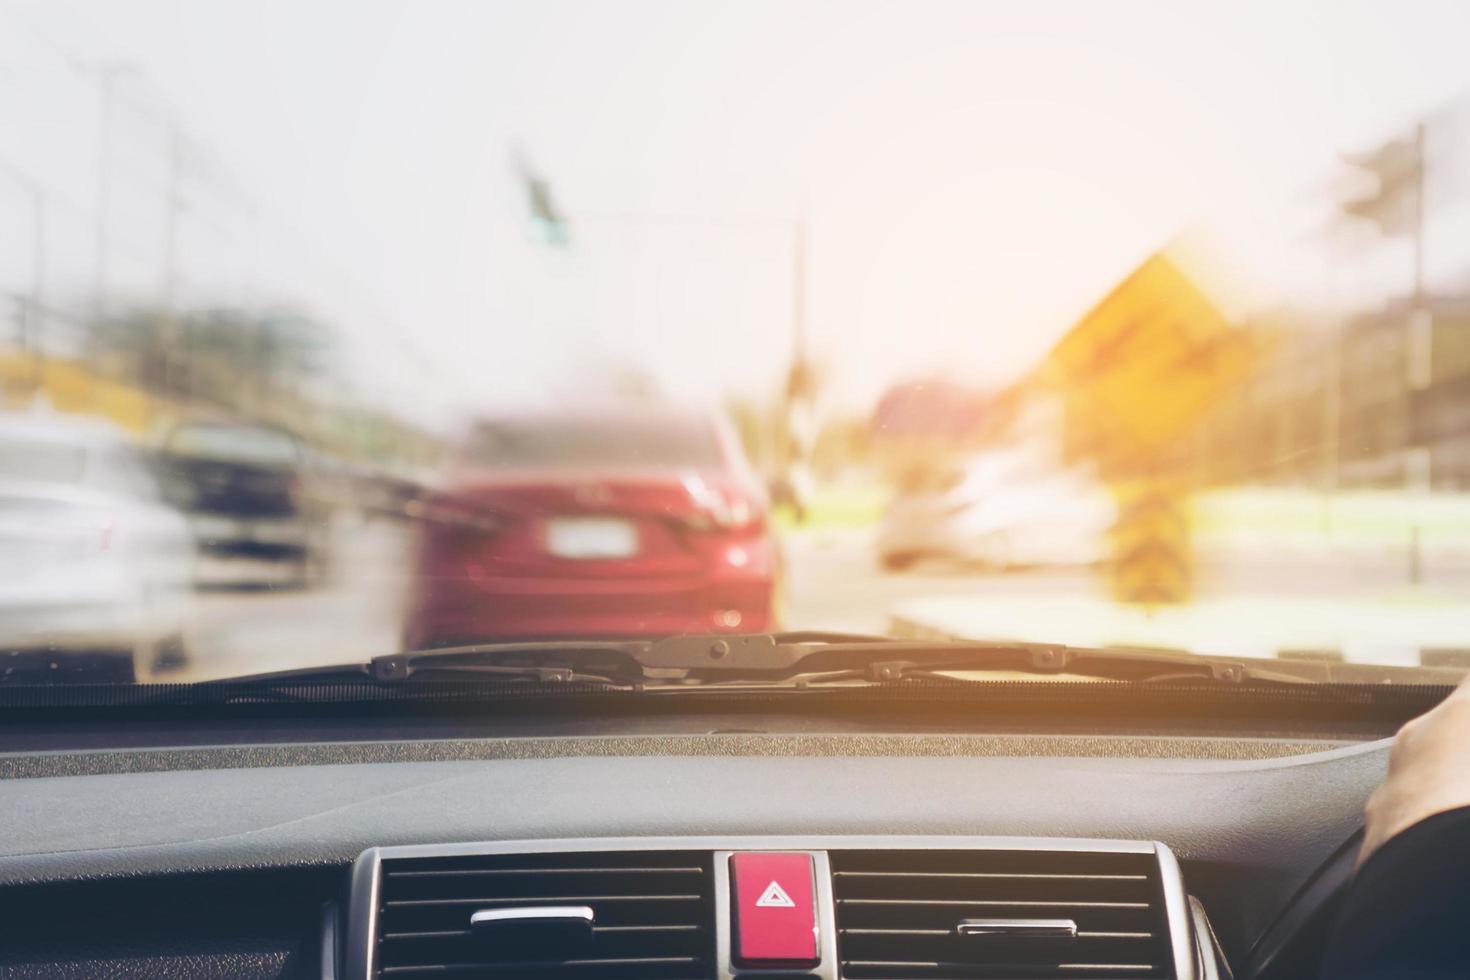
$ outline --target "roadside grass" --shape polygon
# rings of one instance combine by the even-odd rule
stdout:
[[[1251,545],[1298,550],[1403,547],[1416,533],[1422,546],[1432,550],[1470,549],[1470,493],[1412,493],[1404,491],[1352,491],[1330,494],[1303,489],[1244,488],[1213,491],[1195,496],[1190,503],[1191,528],[1196,547]],[[779,505],[772,514],[778,531],[862,530],[877,526],[892,492],[881,485],[841,484],[819,487],[808,506],[805,522],[798,523],[792,507]]]
[[[888,502],[890,492],[880,486],[839,485],[820,488],[808,504],[805,522],[797,522],[794,510],[788,506],[776,507],[773,516],[774,524],[780,531],[806,530],[813,531],[869,529],[877,525]]]
[[[1280,547],[1309,548],[1399,546],[1417,534],[1421,543],[1432,548],[1470,548],[1470,493],[1414,493],[1403,491],[1354,491],[1330,494],[1306,490],[1255,488],[1209,492],[1193,499],[1191,513],[1197,544],[1261,543]]]

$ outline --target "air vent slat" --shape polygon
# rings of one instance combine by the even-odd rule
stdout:
[[[1060,963],[1055,965],[991,962],[984,965],[984,972],[978,972],[975,965],[967,962],[941,964],[869,961],[851,961],[846,964],[849,968],[861,970],[866,978],[872,972],[871,980],[965,980],[976,977],[1004,977],[1010,980],[1022,980],[1026,978],[1076,978],[1092,976],[1119,976],[1144,978],[1154,976],[1154,967],[1148,964],[1120,963]]]
[[[921,906],[967,907],[1002,907],[1060,909],[1085,909],[1090,908],[1113,909],[1147,909],[1151,906],[1145,902],[1076,901],[959,899],[855,898],[843,898],[838,900],[838,905]]]
[[[930,936],[944,937],[953,935],[952,930],[938,929],[879,929],[847,928],[844,932],[854,935]],[[1147,932],[1082,932],[1078,931],[1077,939],[1154,939],[1154,934]]]
[[[702,933],[703,927],[696,925],[649,925],[647,926],[613,926],[595,927],[592,931],[594,935],[609,935],[651,933]],[[416,939],[466,937],[473,935],[471,928],[452,930],[385,933],[382,939]]]
[[[397,879],[477,876],[492,877],[575,875],[627,875],[650,874],[664,875],[675,874],[700,875],[705,872],[700,867],[671,867],[667,868],[647,867],[609,867],[605,868],[587,867],[562,868],[548,867],[533,867],[529,868],[483,868],[461,869],[402,870],[387,872],[387,876]]]
[[[542,904],[640,902],[698,902],[703,897],[696,894],[672,895],[576,895],[551,894],[534,896],[535,902]],[[446,906],[462,905],[467,906],[521,904],[527,901],[527,896],[477,896],[472,897],[437,899],[409,899],[393,900],[383,903],[385,907]]]
[[[1159,865],[1154,854],[1103,851],[895,850],[881,851],[831,851],[842,976],[851,980],[984,980],[988,978],[1048,978],[1063,980],[1102,976],[1157,980],[1174,977]],[[960,935],[958,927],[963,920],[996,920],[1018,927],[1028,919],[1074,927],[1076,936]]]
[[[488,972],[544,973],[550,971],[587,970],[607,967],[626,968],[642,968],[668,966],[688,967],[699,963],[698,957],[631,957],[618,958],[499,961],[491,960],[443,965],[439,964],[397,967],[385,967],[382,972],[389,975],[415,971],[448,969],[469,972],[477,971]]]
[[[1149,880],[1147,875],[1107,874],[1070,874],[1054,873],[1048,874],[1009,872],[990,873],[986,872],[925,872],[903,871],[848,871],[835,873],[834,878],[853,880],[871,878],[979,879],[983,880],[1010,879],[1131,881],[1145,882]]]
[[[714,976],[713,875],[709,852],[575,852],[564,854],[492,854],[445,858],[385,859],[380,877],[375,956],[377,976],[400,978],[467,975],[495,978],[521,976],[545,980],[709,980]],[[589,906],[595,914],[591,930],[524,921],[478,933],[470,927],[470,914],[480,910],[542,906]]]

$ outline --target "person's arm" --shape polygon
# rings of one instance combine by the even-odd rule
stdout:
[[[1322,977],[1334,980],[1435,980],[1470,977],[1470,681],[1469,677],[1445,702],[1400,730],[1391,751],[1387,778],[1368,800],[1363,846],[1356,874],[1327,950]]]
[[[1322,974],[1323,980],[1463,980],[1470,977],[1470,806],[1434,814],[1384,842],[1359,869],[1347,896],[1328,949]]]

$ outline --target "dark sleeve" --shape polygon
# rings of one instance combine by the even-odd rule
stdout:
[[[1352,882],[1324,957],[1323,980],[1441,980],[1470,978],[1470,806],[1431,816],[1384,843],[1365,863]]]

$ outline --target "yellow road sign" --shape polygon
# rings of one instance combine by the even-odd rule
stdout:
[[[1209,406],[1247,375],[1255,357],[1250,335],[1231,325],[1169,255],[1160,251],[1144,262],[1074,326],[1050,354],[1043,375],[1066,392],[1074,413],[1097,414],[1088,424],[1128,444],[1119,449],[1150,451],[1168,442],[1197,422]]]

